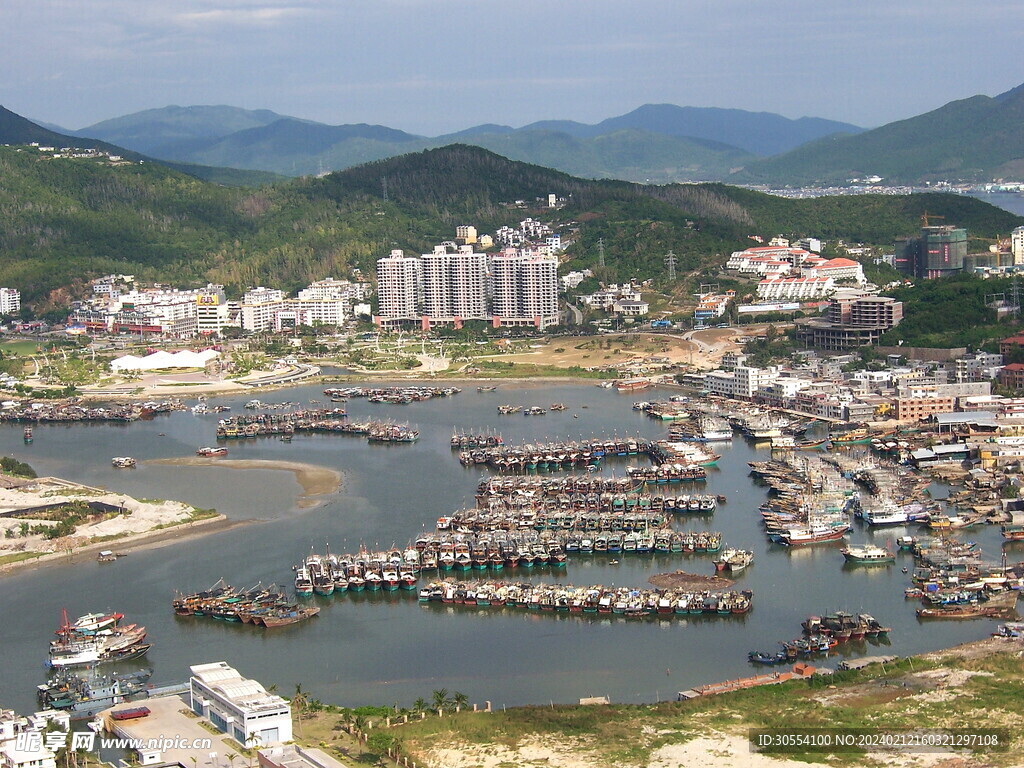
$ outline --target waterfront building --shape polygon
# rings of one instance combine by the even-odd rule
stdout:
[[[190,691],[190,706],[195,714],[206,719],[220,731],[229,735],[241,744],[257,742],[260,747],[292,741],[291,705],[279,695],[269,693],[258,681],[244,678],[225,661],[191,666]]]
[[[12,315],[18,313],[21,307],[21,298],[20,293],[17,289],[3,287],[5,288],[0,288],[0,315]]]

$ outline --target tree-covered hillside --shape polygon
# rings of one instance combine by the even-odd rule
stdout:
[[[678,275],[723,262],[732,250],[750,245],[748,234],[816,235],[886,245],[896,236],[915,233],[923,209],[985,237],[1007,232],[1022,220],[977,200],[945,195],[788,200],[721,185],[644,186],[625,182],[583,180],[546,168],[513,162],[476,147],[454,146],[381,161],[319,178],[307,178],[251,189],[221,187],[149,162],[117,165],[89,160],[54,159],[28,148],[0,147],[0,284],[21,289],[25,303],[45,310],[84,292],[86,280],[111,272],[134,273],[142,280],[189,284],[223,282],[235,296],[248,285],[269,284],[292,290],[313,280],[350,275],[354,267],[371,277],[375,260],[395,247],[417,254],[452,236],[458,224],[474,224],[483,233],[530,216],[555,223],[576,234],[562,268],[573,269],[597,265],[597,240],[603,237],[607,266],[600,276],[612,282],[635,277],[665,280],[664,255],[671,249],[679,258]],[[564,208],[548,209],[544,202],[550,192],[568,200]]]

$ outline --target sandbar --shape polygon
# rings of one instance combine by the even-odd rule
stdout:
[[[248,459],[240,460],[198,456],[148,460],[144,463],[183,466],[214,467],[242,470],[279,470],[292,472],[303,491],[297,502],[299,507],[309,507],[316,503],[315,497],[337,492],[341,484],[341,473],[326,467],[300,462],[277,460],[262,460]]]

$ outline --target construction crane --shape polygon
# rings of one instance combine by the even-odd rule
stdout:
[[[922,227],[926,228],[929,227],[929,219],[936,219],[943,220],[946,218],[944,216],[932,214],[931,215],[926,211],[924,211],[921,216]]]

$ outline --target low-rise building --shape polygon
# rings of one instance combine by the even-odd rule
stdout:
[[[242,745],[256,743],[260,746],[268,746],[293,740],[290,703],[278,695],[270,693],[257,681],[245,678],[225,662],[218,662],[191,666],[190,699],[192,711],[197,715],[206,719],[219,730],[229,735]]]
[[[1000,385],[1011,389],[1018,390],[1024,389],[1024,363],[1012,363],[1001,368],[998,374],[998,380]]]

